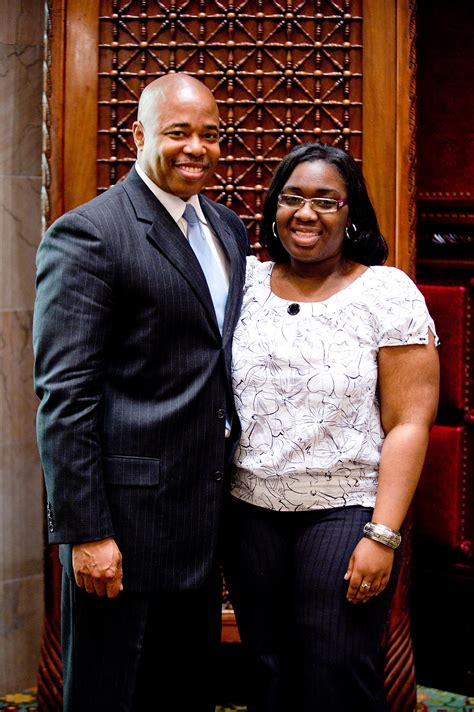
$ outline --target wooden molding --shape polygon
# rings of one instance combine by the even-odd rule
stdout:
[[[64,130],[64,56],[65,34],[65,0],[47,0],[45,4],[44,69],[43,78],[43,141],[42,164],[42,209],[43,229],[47,228],[51,222],[64,212],[63,205],[63,196],[64,180],[63,173],[64,157],[63,152]]]
[[[416,210],[416,27],[416,0],[397,0],[397,59],[396,68],[397,74],[396,97],[396,202],[395,245],[395,264],[415,278],[416,228],[417,215]]]
[[[415,9],[413,0],[364,0],[363,111],[363,167],[370,194],[378,217],[381,229],[389,245],[389,263],[398,267],[413,275],[416,232],[415,133],[416,125],[415,100]]]
[[[363,47],[363,151],[362,155],[363,169],[370,195],[377,214],[381,230],[389,246],[389,259],[391,264],[395,264],[395,179],[396,157],[395,151],[396,117],[395,105],[396,87],[395,65],[396,51],[396,0],[364,0]]]
[[[63,213],[96,196],[97,93],[99,0],[47,0],[46,4],[43,110],[43,166],[42,207],[44,228]]]
[[[98,0],[68,0],[67,7],[66,41],[65,48],[65,79],[64,98],[65,102],[64,123],[64,210],[66,211],[96,196],[97,115],[98,111],[98,90],[97,85],[99,42],[99,23],[100,9]]]

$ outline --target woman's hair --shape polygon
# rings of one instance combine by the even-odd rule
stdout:
[[[368,194],[362,173],[353,158],[343,150],[323,143],[306,143],[296,147],[281,161],[272,178],[263,208],[262,234],[261,241],[268,251],[271,259],[277,262],[289,262],[289,255],[273,232],[273,227],[276,217],[278,197],[293,171],[300,163],[322,160],[333,166],[339,173],[346,186],[350,220],[355,229],[349,228],[350,238],[346,236],[343,242],[343,256],[347,259],[369,266],[384,264],[388,254],[388,246],[379,229],[377,218]]]

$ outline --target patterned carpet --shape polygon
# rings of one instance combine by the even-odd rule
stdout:
[[[470,712],[474,711],[474,697],[467,697],[448,692],[445,692],[429,688],[418,686],[417,691],[417,705],[416,712],[443,712],[446,710],[456,710],[464,712]]]
[[[418,688],[416,712],[445,712],[449,710],[456,710],[459,712],[474,712],[474,698],[468,698],[456,694],[419,686]],[[35,693],[35,690],[26,690],[20,693],[10,694],[4,696],[0,696],[0,710],[3,712],[38,712]],[[229,707],[217,707],[215,712],[245,712],[246,708],[241,706],[233,706]]]

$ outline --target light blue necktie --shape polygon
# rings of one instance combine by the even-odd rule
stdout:
[[[213,302],[219,328],[222,335],[224,321],[226,304],[228,293],[226,282],[217,262],[217,259],[211,250],[193,205],[187,204],[184,212],[184,216],[188,225],[188,230],[187,235],[189,243],[193,250],[200,264],[205,276]]]

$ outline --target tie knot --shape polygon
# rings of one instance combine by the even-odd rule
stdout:
[[[184,213],[184,217],[189,225],[191,225],[199,223],[199,220],[196,212],[193,206],[189,204],[187,204]]]

